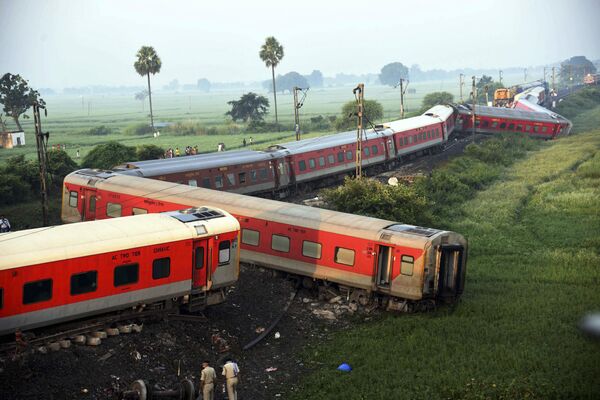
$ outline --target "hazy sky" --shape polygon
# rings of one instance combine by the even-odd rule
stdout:
[[[259,48],[267,36],[274,35],[285,47],[285,56],[277,71],[284,73],[293,70],[306,74],[317,68],[325,74],[378,72],[387,62],[400,61],[407,65],[418,63],[424,69],[438,68],[451,69],[464,67],[493,68],[540,65],[582,54],[591,59],[600,59],[600,0],[448,0],[396,1],[372,0],[305,0],[301,1],[267,0],[234,1],[230,0],[193,1],[165,0],[0,0],[0,73],[21,73],[35,88],[91,85],[143,85],[144,81],[133,70],[135,54],[142,44],[154,46],[163,62],[162,71],[153,79],[159,86],[177,77],[181,83],[191,83],[202,77],[215,81],[245,81],[270,79],[270,72],[258,57]]]

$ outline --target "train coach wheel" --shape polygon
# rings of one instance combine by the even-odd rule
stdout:
[[[186,379],[181,382],[181,397],[179,397],[183,400],[194,400],[195,398],[195,391],[193,382],[188,379]]]
[[[137,380],[133,382],[131,386],[131,390],[137,393],[138,395],[139,400],[150,400],[150,398],[148,395],[148,386],[146,382],[142,380]]]

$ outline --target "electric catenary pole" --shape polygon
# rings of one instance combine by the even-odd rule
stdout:
[[[356,117],[357,115],[357,128],[356,151],[356,161],[355,159],[356,166],[355,173],[356,179],[360,179],[362,174],[362,144],[363,124],[364,102],[364,84],[360,83],[357,87],[353,89],[353,94],[355,95],[357,108]]]
[[[464,78],[464,74],[461,73],[459,76],[459,81],[460,97],[460,101],[462,104],[463,100],[463,94]]]
[[[472,93],[471,91],[472,99],[472,141],[474,144],[475,140],[476,118],[475,111],[477,94],[476,93],[476,77],[472,75]]]
[[[399,82],[393,87],[395,88],[400,87],[400,95],[401,99],[400,110],[400,119],[404,119],[405,110],[404,105],[404,96],[409,83],[409,81],[405,79],[401,78],[400,78]],[[404,82],[406,82],[406,86],[404,86]]]
[[[501,70],[499,70],[499,81],[500,85],[502,85],[503,73],[503,71]]]
[[[299,110],[303,105],[307,94],[308,88],[304,89],[305,88],[294,87],[293,90],[294,112],[295,122],[295,132],[297,141],[301,139],[300,123]],[[298,96],[298,92],[302,92],[302,97],[299,101]]]
[[[41,125],[40,108],[45,109],[45,114],[47,117],[47,112],[44,105],[39,103],[37,100],[33,104],[33,109],[37,150],[39,166],[40,187],[42,207],[43,226],[49,226],[48,215],[48,196],[46,180],[47,172],[47,144],[49,133],[47,132],[42,132]]]

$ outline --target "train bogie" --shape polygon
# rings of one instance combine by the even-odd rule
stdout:
[[[144,215],[13,232],[0,235],[0,251],[3,255],[0,261],[0,334],[4,334],[121,309],[160,302],[160,306],[169,306],[175,298],[180,303],[186,300],[200,298],[207,303],[222,302],[224,288],[236,282],[239,274],[239,249],[238,245],[239,225],[237,220],[222,210],[211,208],[195,208],[190,210]]]

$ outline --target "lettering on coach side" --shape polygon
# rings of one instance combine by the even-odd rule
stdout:
[[[165,252],[169,251],[169,247],[171,246],[165,246],[163,247],[158,247],[153,249],[153,252],[156,253]]]

